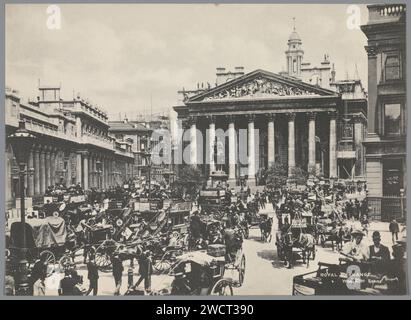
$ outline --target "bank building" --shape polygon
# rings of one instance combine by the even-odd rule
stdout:
[[[183,133],[189,136],[190,163],[198,166],[205,176],[209,177],[217,173],[226,175],[228,183],[232,186],[238,186],[243,182],[250,186],[259,185],[258,173],[263,169],[278,162],[286,166],[290,176],[296,166],[308,171],[314,170],[323,177],[365,181],[365,162],[363,142],[366,133],[367,119],[367,95],[358,76],[358,72],[352,77],[336,81],[336,68],[325,53],[319,66],[313,66],[304,60],[303,42],[294,27],[289,37],[285,51],[286,67],[285,71],[278,73],[260,69],[245,73],[243,66],[230,71],[221,67],[217,68],[215,86],[200,84],[193,90],[184,89],[178,92],[182,97],[181,104],[174,106]],[[215,146],[218,142],[214,133],[221,128],[226,134],[224,140],[225,163],[217,165]],[[247,130],[247,137],[243,147],[239,145],[241,128]],[[239,161],[239,152],[242,148],[247,150],[248,162]],[[208,148],[214,152],[205,152]]]

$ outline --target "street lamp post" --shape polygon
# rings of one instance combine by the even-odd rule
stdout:
[[[149,187],[148,197],[150,200],[151,190],[151,160],[152,154],[149,148],[144,154],[145,159],[147,160],[148,176],[148,189]]]
[[[21,217],[22,243],[21,243],[19,259],[16,277],[16,295],[28,295],[29,293],[28,273],[27,262],[27,247],[25,215],[25,177],[27,173],[26,169],[31,147],[33,146],[36,137],[29,132],[25,127],[25,121],[19,121],[19,127],[16,132],[9,136],[8,139],[13,150],[13,153],[18,164],[19,170],[19,182]]]

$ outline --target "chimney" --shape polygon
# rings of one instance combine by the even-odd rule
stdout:
[[[234,70],[235,78],[236,78],[240,77],[244,75],[244,67],[242,66],[239,66],[235,67],[235,72]]]
[[[216,70],[216,84],[217,86],[226,82],[227,75],[226,70],[224,67],[217,67]]]

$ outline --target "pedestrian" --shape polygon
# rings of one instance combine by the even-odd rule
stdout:
[[[88,276],[89,284],[89,288],[86,294],[87,295],[89,295],[93,290],[93,295],[97,297],[98,291],[98,281],[99,277],[97,263],[96,265],[95,259],[95,255],[91,254],[89,258],[89,260],[87,264]]]
[[[40,259],[37,260],[34,265],[31,274],[30,281],[33,288],[33,296],[45,296],[45,280],[47,276],[47,265],[45,261],[46,256],[44,255],[40,255]]]
[[[63,279],[61,279],[58,291],[59,295],[66,296],[75,296],[82,295],[82,293],[80,289],[79,290],[79,286],[82,282],[82,279],[73,268],[67,268],[65,271],[65,275]]]
[[[117,253],[115,253],[112,259],[113,275],[115,283],[115,290],[114,295],[119,295],[122,283],[122,276],[124,269],[123,264]]]
[[[147,251],[143,253],[141,257],[138,261],[139,265],[139,271],[140,277],[134,287],[134,289],[138,287],[143,280],[144,280],[144,287],[147,293],[151,290],[151,276],[153,272],[153,270],[150,251]]]
[[[381,236],[379,231],[374,231],[372,235],[373,243],[374,244],[369,247],[370,257],[369,256],[370,261],[373,261],[379,263],[385,263],[390,260],[390,253],[388,247],[385,246],[381,244]]]
[[[355,230],[350,234],[353,236],[353,240],[350,242],[346,243],[341,252],[341,254],[350,259],[348,260],[358,262],[365,261],[369,260],[369,248],[365,243],[363,240],[364,234],[361,230]]]
[[[397,240],[398,240],[399,226],[399,225],[395,218],[393,218],[390,223],[389,226],[389,231],[391,232],[392,236],[392,241],[394,245]]]

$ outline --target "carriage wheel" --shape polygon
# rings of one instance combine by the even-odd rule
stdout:
[[[168,261],[162,258],[154,263],[153,266],[154,269],[159,272],[164,272],[164,273],[168,271],[171,267],[171,263]]]
[[[231,282],[225,279],[220,279],[215,283],[210,292],[210,295],[227,296],[232,296],[233,294],[233,290]]]
[[[55,270],[56,259],[54,255],[51,251],[47,250],[45,250],[40,253],[40,258],[43,258],[47,266],[47,277],[51,276],[51,274],[53,274]]]
[[[98,268],[100,270],[104,272],[105,271],[109,271],[110,268],[112,264],[111,259],[109,255],[106,250],[103,247],[99,246],[95,251],[95,261]]]

